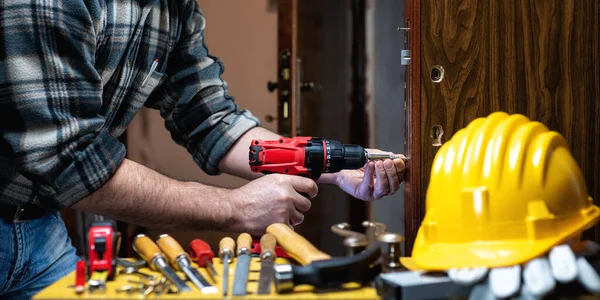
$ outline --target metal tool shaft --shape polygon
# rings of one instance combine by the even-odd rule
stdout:
[[[247,294],[247,287],[250,259],[252,243],[252,237],[247,233],[243,233],[238,236],[237,241],[237,257],[235,273],[232,295],[238,296]]]
[[[229,259],[231,259],[227,256],[225,256],[223,262],[223,280],[222,285],[223,295],[227,295],[228,291],[228,287],[229,267]]]
[[[237,295],[246,295],[247,291],[246,292],[248,278],[248,274],[250,259],[250,253],[246,253],[248,254],[243,254],[238,256],[236,264],[236,268],[233,288],[232,295],[236,296]]]
[[[176,273],[167,263],[165,259],[161,256],[157,256],[153,259],[153,263],[156,267],[158,269],[174,284],[179,291],[191,291],[191,289]]]
[[[223,296],[227,296],[228,290],[229,267],[229,263],[230,263],[233,256],[233,251],[235,247],[235,242],[232,238],[228,237],[224,237],[219,243],[219,257],[223,263],[223,277],[222,284]]]
[[[178,259],[178,264],[181,269],[186,275],[198,288],[203,294],[216,293],[218,292],[217,288],[213,286],[195,269],[191,266],[184,256],[183,259]]]
[[[261,253],[261,267],[259,280],[259,284],[257,294],[270,294],[271,282],[274,276],[274,261],[276,256],[275,252],[275,248],[277,243],[276,238],[272,235],[267,233],[262,236],[260,241]]]
[[[389,154],[381,153],[368,153],[367,155],[367,159],[369,160],[373,160],[390,159],[394,159],[398,158],[398,156]]]
[[[273,257],[272,257],[262,260],[261,265],[261,269],[260,273],[258,290],[258,294],[270,294],[271,280],[274,275],[274,264]]]
[[[211,262],[210,264],[207,260],[206,264],[208,268],[209,273],[213,279],[217,276],[218,276],[218,274]]]

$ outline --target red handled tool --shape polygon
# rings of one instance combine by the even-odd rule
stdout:
[[[218,274],[214,268],[212,263],[214,255],[214,253],[211,249],[209,245],[204,241],[199,239],[195,239],[190,242],[188,251],[192,260],[200,267],[204,267],[208,269],[213,281],[216,281],[215,278]]]
[[[253,255],[255,255],[260,256],[260,255],[262,251],[260,245],[260,240],[258,240],[254,239],[252,243],[252,249],[251,251]],[[291,258],[279,245],[275,245],[275,255],[278,257],[287,258]]]
[[[90,279],[95,272],[102,273],[107,272],[107,280],[112,280],[114,279],[117,262],[117,257],[119,249],[121,237],[119,232],[116,229],[116,225],[114,222],[104,221],[100,221],[92,223],[92,224],[89,230],[88,243],[88,275]]]
[[[83,293],[85,290],[85,285],[86,275],[85,276],[86,269],[86,264],[85,260],[80,260],[76,262],[75,291],[78,295],[79,294]]]
[[[342,144],[341,142],[314,137],[295,137],[291,138],[282,138],[275,140],[253,140],[249,148],[249,163],[252,171],[267,174],[274,173],[296,175],[317,179],[324,173],[335,173],[345,169],[358,169],[364,167],[369,160],[380,159],[395,159],[397,156],[386,154],[376,154],[368,153],[364,147],[352,144]]]

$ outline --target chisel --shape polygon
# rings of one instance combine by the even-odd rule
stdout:
[[[170,267],[157,245],[148,237],[142,234],[138,234],[133,241],[133,248],[140,256],[143,259],[147,262],[151,269],[159,271],[176,286],[177,290],[181,292],[193,290],[176,274],[174,269]]]
[[[223,278],[222,285],[223,295],[226,296],[228,292],[229,263],[231,262],[233,255],[233,251],[235,247],[235,241],[229,237],[225,237],[220,241],[219,246],[219,257],[223,264]]]
[[[274,261],[276,257],[275,249],[276,245],[276,240],[274,236],[268,233],[267,233],[262,236],[260,240],[261,254],[261,266],[258,289],[257,294],[270,294],[271,289],[271,285],[272,279],[274,275]]]
[[[176,269],[185,273],[189,280],[193,282],[203,294],[217,293],[218,289],[210,284],[196,269],[192,267],[190,258],[177,241],[167,234],[162,234],[156,242],[160,249],[167,257],[171,265]]]
[[[246,295],[247,291],[246,289],[247,285],[251,251],[252,238],[248,233],[243,233],[238,236],[237,241],[237,256],[235,274],[232,295],[237,296],[242,295]]]

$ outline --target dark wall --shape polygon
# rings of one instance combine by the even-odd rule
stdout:
[[[307,81],[313,81],[316,87],[313,91],[302,91],[302,135],[318,136],[348,143],[349,133],[348,126],[349,122],[350,62],[349,36],[350,24],[350,12],[346,2],[339,1],[303,0],[298,2],[298,52],[303,64],[303,78]],[[312,207],[305,217],[304,223],[295,229],[303,235],[320,249],[332,255],[343,255],[342,238],[335,235],[329,229],[332,224],[343,222],[348,222],[349,197],[336,186],[329,186],[321,185],[318,196],[312,200]]]
[[[375,135],[375,147],[396,153],[405,153],[404,144],[404,75],[405,71],[400,59],[400,51],[405,48],[403,32],[396,30],[402,26],[404,21],[404,1],[392,0],[378,0],[372,2],[374,6],[374,47],[373,51],[374,59],[374,65]],[[395,194],[381,199],[374,204],[374,220],[385,223],[389,231],[404,234],[404,184],[399,191]]]

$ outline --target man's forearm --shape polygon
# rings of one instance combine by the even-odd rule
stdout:
[[[260,177],[263,174],[252,172],[249,165],[248,156],[249,147],[252,140],[254,139],[275,140],[280,138],[282,136],[261,127],[256,127],[247,132],[233,145],[228,153],[221,161],[219,165],[219,168],[222,172],[250,180]],[[321,178],[316,183],[335,183],[335,176],[332,174],[322,174]]]
[[[225,173],[250,180],[260,177],[263,174],[252,172],[249,165],[248,157],[250,144],[253,139],[263,139],[268,140],[279,139],[281,136],[273,132],[261,127],[257,127],[248,131],[237,140],[226,155],[221,161],[219,165],[219,170]]]
[[[75,204],[74,208],[93,213],[104,215],[114,219],[150,228],[175,228],[187,230],[196,230],[209,229],[216,230],[223,229],[233,214],[229,201],[231,190],[223,189],[204,185],[194,182],[184,182],[172,179],[134,162],[126,159],[107,183],[94,193]]]

